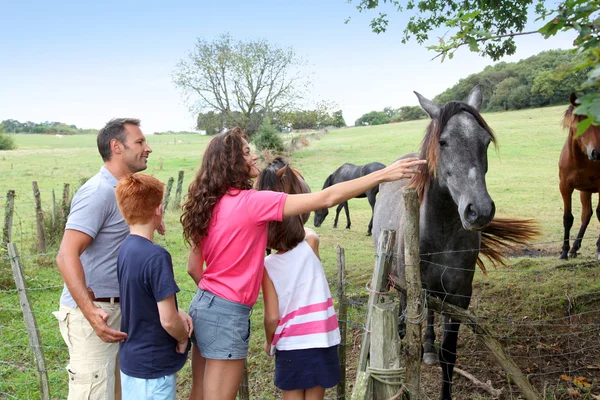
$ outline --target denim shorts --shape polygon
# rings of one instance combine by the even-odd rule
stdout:
[[[157,400],[176,400],[176,374],[161,377],[153,379],[147,379],[131,377],[122,372],[121,373],[121,390],[123,399],[132,400],[144,400],[148,399]]]
[[[193,343],[198,346],[200,352],[204,358],[223,360],[245,359],[248,354],[250,335],[250,317],[253,307],[230,301],[215,295],[210,292],[199,289],[190,305],[189,314],[193,321],[194,329]]]

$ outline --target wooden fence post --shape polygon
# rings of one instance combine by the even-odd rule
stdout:
[[[345,297],[345,286],[346,282],[345,277],[345,253],[344,249],[338,245],[337,250],[338,278],[338,314],[340,323],[339,325],[341,340],[338,350],[340,363],[341,375],[341,379],[337,386],[337,399],[342,400],[346,398],[346,351],[347,329],[348,324],[347,317],[347,303]]]
[[[62,203],[62,224],[66,223],[70,209],[70,185],[69,183],[65,183],[63,188]]]
[[[369,384],[370,380],[366,372],[370,348],[370,341],[371,319],[373,306],[380,301],[381,292],[387,290],[388,276],[390,269],[394,246],[395,246],[396,232],[392,230],[383,230],[378,241],[376,262],[371,282],[371,288],[369,296],[367,313],[360,354],[357,368],[356,381],[351,399],[360,398],[369,398]],[[365,394],[363,395],[363,389]]]
[[[374,379],[373,384],[373,399],[387,399],[392,398],[398,394],[405,378],[405,370],[400,368],[398,326],[398,306],[396,302],[391,301],[384,303],[374,305],[371,324],[370,366],[368,370],[371,371],[371,375]]]
[[[46,243],[44,221],[44,217],[42,208],[41,203],[41,199],[40,192],[38,186],[37,181],[32,181],[32,185],[35,202],[36,217],[37,237],[37,245],[39,253],[44,253],[46,250]]]
[[[174,203],[173,208],[176,209],[180,207],[181,203],[182,185],[183,187],[184,171],[180,170],[178,174],[178,179],[177,186]]]
[[[173,177],[169,177],[165,194],[165,197],[163,201],[163,210],[167,210],[168,204],[170,199],[170,195],[174,181],[174,179]]]
[[[14,243],[8,243],[8,253],[14,277],[16,288],[18,292],[25,325],[28,334],[30,345],[33,351],[36,364],[39,375],[39,381],[41,397],[42,400],[49,400],[50,396],[49,383],[41,341],[37,327],[36,319],[34,314],[28,296],[24,276],[22,271],[16,246]]]
[[[56,206],[55,191],[53,187],[52,192],[52,207],[51,211],[52,215],[52,227],[54,230],[56,223]]]
[[[248,400],[250,399],[249,392],[249,375],[247,365],[247,359],[245,359],[244,362],[244,369],[243,373],[242,378],[238,392],[238,399],[241,400]]]
[[[426,315],[421,282],[420,267],[419,202],[415,188],[408,188],[403,190],[404,208],[405,219],[404,230],[405,274],[407,285],[406,330],[406,341],[407,345],[405,349],[406,363],[406,386],[410,394],[411,400],[419,399],[420,393],[420,374],[422,343],[422,334],[421,327]]]
[[[12,236],[12,227],[14,211],[14,206],[15,190],[9,190],[6,196],[5,215],[3,229],[3,237],[2,244],[6,245],[11,242]]]

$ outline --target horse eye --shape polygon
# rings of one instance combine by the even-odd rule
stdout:
[[[443,140],[440,140],[439,143],[440,147],[445,147],[447,146],[447,142]]]

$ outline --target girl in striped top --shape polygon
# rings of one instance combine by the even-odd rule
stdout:
[[[287,217],[281,222],[270,222],[268,230],[268,246],[277,252],[266,257],[262,284],[265,312],[265,351],[270,355],[275,355],[275,385],[282,390],[284,400],[307,399],[324,399],[325,389],[335,386],[340,380],[340,366],[337,348],[340,342],[338,323],[328,284],[319,255],[319,238],[315,232],[303,226],[309,214],[299,216]],[[270,189],[291,194],[304,193],[308,186],[300,184],[300,177],[288,166],[278,172],[278,177],[270,182],[276,182]],[[259,186],[266,180],[264,175],[274,173],[266,168],[257,182]]]

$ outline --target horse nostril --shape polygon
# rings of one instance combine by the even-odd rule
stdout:
[[[465,216],[467,221],[472,222],[476,221],[477,217],[477,214],[475,210],[474,209],[472,204],[469,204],[466,209],[465,212]]]
[[[599,152],[595,149],[593,149],[591,155],[592,155],[592,159],[594,160],[598,160],[600,157],[598,156],[600,156]]]

